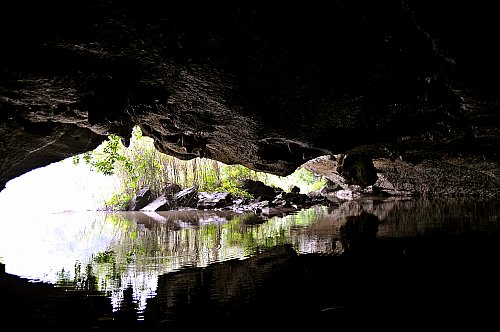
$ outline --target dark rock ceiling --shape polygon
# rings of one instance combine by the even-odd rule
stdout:
[[[498,195],[500,130],[499,99],[499,23],[493,2],[471,1],[331,1],[303,2],[217,1],[19,1],[5,1],[0,12],[0,189],[9,180],[30,170],[94,148],[111,132],[128,137],[133,125],[139,124],[146,135],[154,138],[160,151],[182,158],[207,157],[281,175],[289,174],[306,161],[319,156],[358,153],[369,156],[390,186],[405,191],[445,194]]]

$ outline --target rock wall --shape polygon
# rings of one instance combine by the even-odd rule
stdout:
[[[133,125],[140,125],[145,135],[152,137],[160,151],[185,159],[207,157],[231,164],[238,163],[257,170],[286,176],[308,160],[324,155],[363,153],[372,159],[396,160],[411,151],[408,166],[425,159],[428,171],[448,172],[442,167],[465,155],[478,170],[463,177],[460,187],[490,190],[483,174],[497,182],[500,136],[498,61],[498,24],[493,4],[481,1],[386,1],[382,3],[349,0],[319,3],[274,3],[254,1],[173,2],[148,0],[132,3],[114,0],[38,1],[5,1],[0,12],[0,38],[2,45],[0,68],[0,189],[9,180],[30,170],[94,148],[111,132],[127,138]],[[421,171],[410,171],[407,176],[421,176]]]

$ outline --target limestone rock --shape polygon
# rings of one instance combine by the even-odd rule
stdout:
[[[184,159],[205,157],[279,175],[288,175],[305,162],[321,156],[364,154],[373,160],[384,160],[383,175],[400,190],[427,190],[436,177],[420,179],[422,185],[411,186],[408,178],[403,186],[399,176],[391,173],[390,162],[404,161],[407,176],[420,176],[422,172],[410,169],[425,159],[426,174],[446,174],[450,161],[465,157],[477,166],[477,171],[467,173],[457,188],[452,180],[442,192],[492,192],[483,175],[496,184],[500,145],[500,79],[500,51],[496,44],[500,27],[494,2],[467,2],[418,0],[377,2],[365,0],[312,3],[227,2],[159,1],[148,0],[137,2],[80,0],[47,2],[19,0],[5,2],[0,13],[0,39],[3,43],[0,57],[0,189],[8,181],[30,170],[94,148],[111,132],[128,138],[134,125],[139,125],[146,136],[152,137],[159,151]],[[337,176],[334,170],[326,170],[328,174]]]

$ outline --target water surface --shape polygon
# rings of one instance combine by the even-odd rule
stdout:
[[[297,313],[314,319],[301,320],[308,328],[320,323],[343,323],[360,313],[378,312],[382,304],[400,316],[410,315],[393,301],[407,305],[410,311],[418,311],[410,297],[422,302],[425,294],[427,310],[419,314],[424,321],[427,316],[440,317],[462,312],[463,306],[453,305],[459,298],[471,297],[476,302],[482,299],[479,293],[496,294],[498,290],[495,269],[499,261],[500,202],[478,199],[377,199],[344,202],[335,207],[315,206],[290,215],[270,218],[252,213],[237,213],[230,211],[173,211],[152,213],[136,212],[67,212],[46,214],[9,214],[0,221],[0,261],[5,264],[6,273],[21,277],[32,284],[41,285],[49,284],[61,289],[89,294],[109,301],[109,312],[90,315],[88,328],[131,320],[135,330],[170,330],[197,324],[202,325],[220,316],[228,323],[243,312],[283,324],[288,321],[287,315],[300,308]],[[12,312],[15,304],[9,305],[9,293],[4,289],[3,311]],[[488,313],[491,307],[476,305],[472,313]],[[52,312],[51,328],[57,327],[60,316]],[[444,305],[438,306],[431,300],[433,296]]]

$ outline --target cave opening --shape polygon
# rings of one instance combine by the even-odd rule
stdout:
[[[135,125],[129,138],[125,138],[111,134],[97,148],[30,171],[9,181],[0,193],[0,205],[3,211],[11,211],[16,214],[32,211],[36,213],[47,211],[56,213],[86,210],[127,210],[130,199],[144,188],[152,189],[154,198],[160,195],[167,185],[176,184],[183,188],[195,186],[201,191],[217,192],[226,190],[237,194],[243,180],[250,179],[284,192],[294,191],[303,194],[310,194],[332,185],[331,181],[316,171],[325,173],[324,169],[315,168],[313,164],[329,157],[323,156],[300,165],[291,175],[280,176],[269,173],[255,171],[241,165],[230,165],[207,158],[196,158],[184,160],[159,152],[156,148],[153,139],[143,135],[139,127]]]

